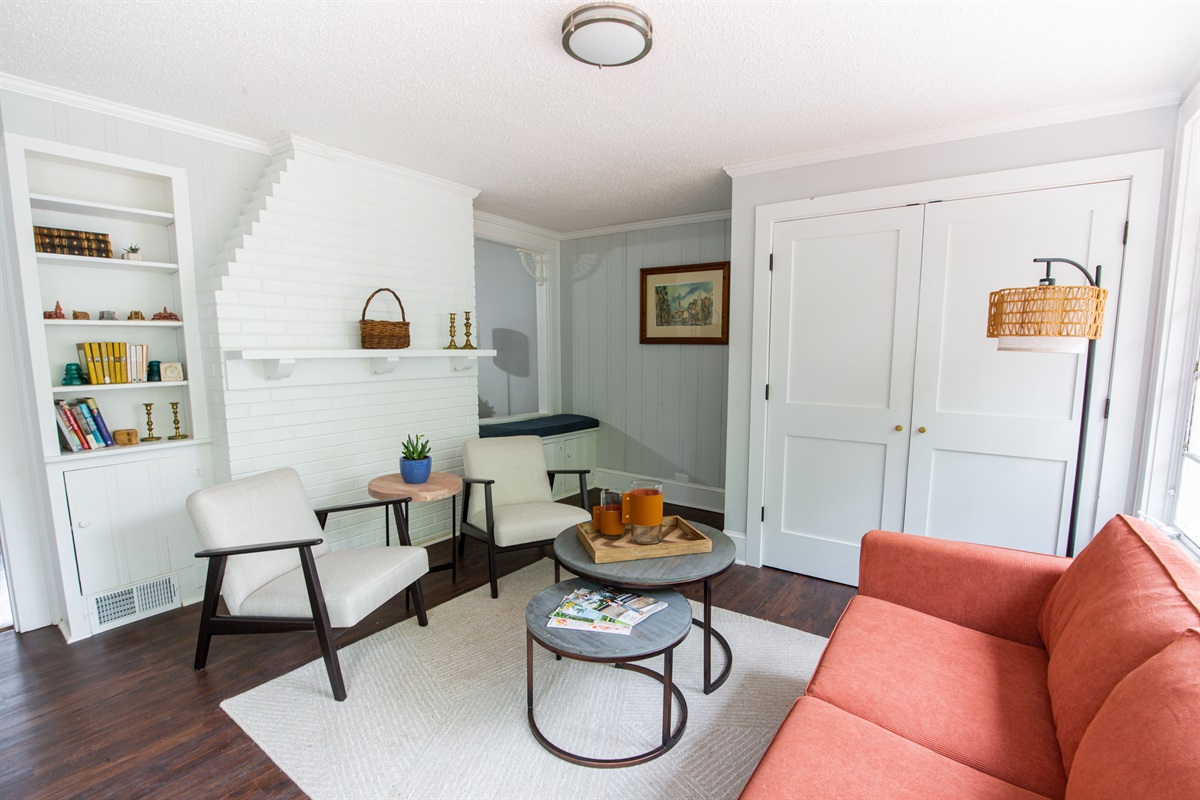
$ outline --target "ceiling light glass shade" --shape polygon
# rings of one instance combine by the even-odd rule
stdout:
[[[1090,286],[1070,286],[1040,285],[1033,287],[1005,289],[990,293],[987,337],[998,339],[998,350],[1033,352],[1058,352],[1081,353],[1085,351],[1087,340],[1100,339],[1108,290]]]
[[[633,6],[621,3],[591,3],[575,9],[564,20],[562,26],[562,43],[566,52],[579,61],[600,67],[625,65],[638,61],[650,51],[652,44],[652,25],[648,16]]]

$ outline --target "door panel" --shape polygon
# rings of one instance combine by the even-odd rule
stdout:
[[[782,223],[774,227],[769,381],[771,390],[767,403],[764,564],[845,583],[857,583],[858,543],[866,529],[902,526],[912,388],[923,208],[914,206]]]
[[[1097,349],[1091,452],[1097,454],[1102,435],[1103,387],[1107,385],[1123,253],[1122,235],[1128,202],[1127,180],[930,204],[926,212],[912,420],[915,429],[910,450],[904,531],[1050,553],[1064,553],[1078,438],[1085,358],[1077,355],[1000,352],[985,334],[989,292],[1002,288],[1035,285],[1045,270],[1033,257],[1068,257],[1090,268],[1104,265],[1102,284],[1110,291],[1104,335]],[[1053,274],[1063,286],[1087,283],[1070,265],[1056,265]],[[1094,502],[1081,506],[1080,528],[1094,526]],[[991,513],[971,513],[971,504],[991,509]],[[1094,498],[1095,486],[1082,493]]]

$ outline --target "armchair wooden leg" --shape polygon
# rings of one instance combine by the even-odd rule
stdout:
[[[489,573],[491,596],[494,599],[498,598],[497,563],[496,554],[496,546],[494,540],[488,541],[488,557]]]
[[[310,547],[302,547],[300,551],[301,563],[314,620],[314,625],[328,673],[334,698],[338,701],[343,701],[347,696],[326,605],[321,590],[313,556]]]
[[[208,570],[204,597],[201,609],[201,615],[194,669],[198,671],[205,668],[212,635],[211,626],[211,621],[216,615],[226,561],[224,556],[216,556],[209,559]]]
[[[412,595],[412,603],[415,609],[419,626],[424,627],[429,625],[423,597],[423,592],[419,580],[411,585],[407,591]]]

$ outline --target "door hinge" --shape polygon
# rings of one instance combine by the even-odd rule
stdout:
[[[1122,245],[1127,244],[1128,238],[1129,228],[1130,224],[1128,220],[1124,222],[1124,227],[1122,241]]]
[[[765,399],[769,401],[769,384],[767,384],[765,388]]]
[[[1111,405],[1111,397],[1106,397],[1103,414],[1103,419],[1108,419],[1109,417]]]
[[[761,507],[760,521],[764,521],[765,523],[765,506]]]
[[[769,271],[773,271],[773,266],[774,256],[772,252],[770,255],[769,253]]]

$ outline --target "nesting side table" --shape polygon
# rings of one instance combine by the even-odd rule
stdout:
[[[431,472],[427,482],[420,484],[406,484],[399,473],[378,476],[368,483],[367,490],[371,497],[386,501],[396,501],[391,503],[400,541],[409,542],[408,503],[400,502],[406,500],[415,503],[432,502],[449,498],[451,502],[451,561],[442,564],[431,566],[429,572],[451,569],[452,579],[456,581],[457,546],[456,539],[457,496],[463,485],[461,477],[451,473]],[[390,535],[385,515],[385,530],[386,542],[390,545]]]

